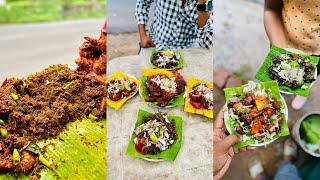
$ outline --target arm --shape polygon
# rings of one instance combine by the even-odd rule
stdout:
[[[279,47],[283,48],[287,47],[287,41],[283,24],[281,13],[283,5],[283,1],[281,0],[265,0],[264,17],[264,24],[267,35],[272,45],[275,45]]]
[[[198,15],[197,22],[197,39],[199,43],[200,47],[209,48],[213,43],[213,13],[211,12],[199,12],[198,10],[197,15]],[[198,0],[198,4],[203,4],[207,1],[205,0]]]
[[[146,31],[145,27],[148,21],[148,15],[150,6],[153,1],[154,0],[137,0],[136,7],[135,17],[138,24],[138,28],[140,37],[140,45],[142,48],[146,48],[153,47],[155,46],[153,42],[149,36],[148,37]]]
[[[198,10],[198,27],[200,28],[204,27],[207,22],[207,21],[210,16],[210,12],[199,12]],[[206,2],[206,0],[198,0],[198,4],[205,4]]]

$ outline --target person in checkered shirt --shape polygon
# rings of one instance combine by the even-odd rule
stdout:
[[[179,49],[193,47],[198,47],[209,48],[213,42],[213,13],[209,11],[198,11],[197,6],[199,4],[206,4],[207,0],[156,0],[155,3],[154,17],[149,32],[149,37],[146,32],[146,25],[149,19],[148,15],[151,3],[155,0],[137,0],[135,16],[138,26],[140,37],[140,48],[154,48],[162,50],[169,49]]]

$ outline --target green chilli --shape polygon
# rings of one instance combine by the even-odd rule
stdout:
[[[5,138],[8,136],[8,133],[6,129],[2,128],[0,128],[0,132],[2,137]]]
[[[20,155],[17,149],[14,149],[13,154],[13,164],[15,165],[19,164],[20,160]]]
[[[39,161],[46,166],[50,168],[51,168],[51,164],[44,156],[40,154],[39,157]]]
[[[91,114],[89,114],[88,119],[95,120],[99,119],[95,116]]]

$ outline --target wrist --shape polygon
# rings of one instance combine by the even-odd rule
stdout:
[[[141,39],[142,38],[148,37],[147,36],[146,32],[140,32],[139,34]]]
[[[198,0],[198,4],[206,4],[207,0]]]
[[[198,0],[197,9],[198,12],[211,12],[213,7],[212,6],[212,0]]]

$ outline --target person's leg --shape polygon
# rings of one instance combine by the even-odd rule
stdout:
[[[284,161],[283,162],[280,166],[274,178],[274,180],[301,180],[297,167],[292,163],[293,160],[297,158],[297,146],[293,141],[292,139],[288,139],[285,141],[284,148],[284,154],[283,152],[284,158],[283,156]]]
[[[280,166],[274,178],[274,180],[301,180],[301,178],[298,171],[297,167],[290,161],[289,160],[285,160]]]

